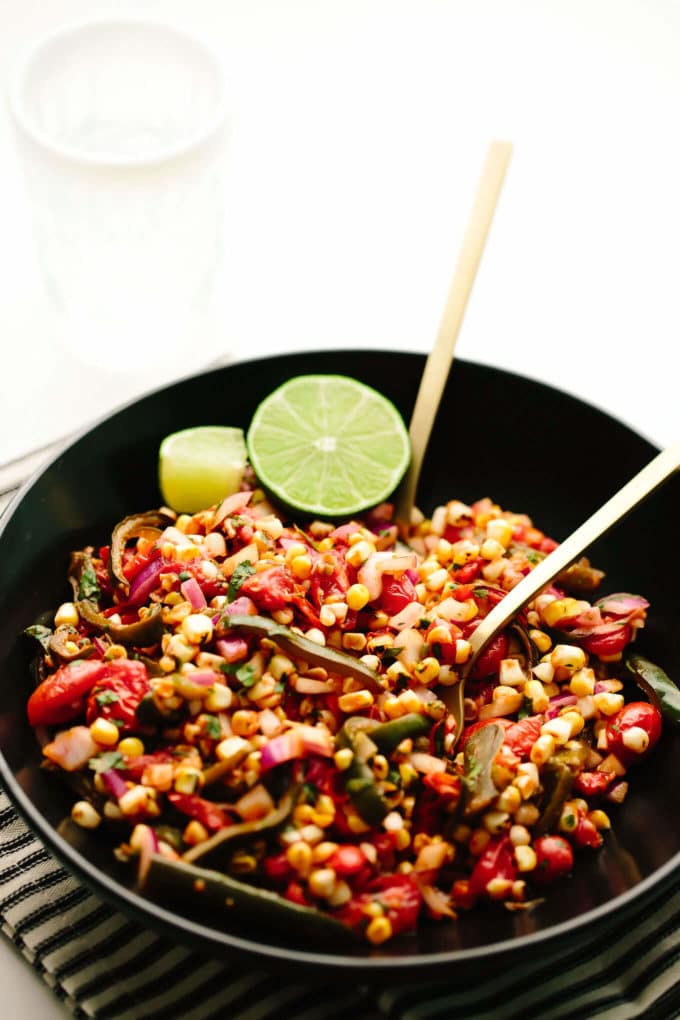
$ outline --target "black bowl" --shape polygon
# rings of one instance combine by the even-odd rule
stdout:
[[[61,835],[72,797],[40,767],[41,756],[24,711],[30,685],[23,640],[17,638],[25,626],[67,597],[65,574],[69,551],[87,542],[105,542],[113,524],[128,513],[158,505],[156,468],[159,443],[166,434],[190,425],[224,423],[246,427],[259,401],[287,377],[310,372],[351,374],[389,395],[408,421],[424,362],[422,355],[390,352],[349,351],[289,355],[238,364],[181,381],[124,407],[78,438],[29,484],[4,520],[0,538],[0,666],[0,769],[4,786],[29,824],[77,876],[109,900],[175,939],[219,955],[256,954],[261,964],[306,965],[315,976],[345,970],[359,980],[465,976],[465,980],[509,965],[515,953],[548,949],[558,937],[564,949],[621,929],[673,884],[680,861],[680,823],[674,779],[680,775],[680,732],[667,729],[658,748],[633,775],[629,797],[614,814],[614,830],[600,851],[580,853],[573,877],[552,888],[543,903],[527,913],[509,913],[500,907],[465,914],[456,924],[427,924],[414,936],[398,938],[381,948],[360,947],[348,952],[295,940],[295,933],[224,929],[164,909],[135,894],[130,877],[115,863],[105,834],[80,831],[77,846]],[[466,501],[489,495],[506,508],[531,514],[538,526],[559,540],[571,531],[656,453],[653,446],[622,423],[571,396],[521,376],[457,361],[441,406],[423,472],[420,501],[425,511],[454,496]],[[639,644],[642,651],[680,677],[677,511],[680,504],[680,477],[676,477],[594,547],[590,557],[607,572],[606,590],[644,593],[653,605]]]

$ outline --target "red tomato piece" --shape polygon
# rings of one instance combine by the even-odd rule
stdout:
[[[592,822],[587,817],[579,818],[577,826],[572,835],[572,839],[577,847],[586,847],[597,848],[602,845],[603,837]]]
[[[512,724],[506,729],[504,741],[518,757],[528,758],[533,745],[540,735],[543,717],[539,715],[531,716]]]
[[[379,902],[391,924],[393,934],[411,930],[415,927],[422,902],[422,896],[415,882],[408,875],[392,874],[382,876],[371,883],[369,889],[352,899],[342,910],[339,916],[342,921],[352,927],[356,927],[366,919],[364,908],[373,902]]]
[[[440,796],[449,800],[460,798],[462,787],[462,782],[460,776],[455,776],[449,773],[443,772],[435,772],[425,776],[423,780],[424,784]]]
[[[250,597],[258,608],[270,611],[283,609],[290,601],[295,591],[295,585],[293,579],[283,567],[274,567],[253,575],[246,579],[239,589],[240,594]]]
[[[483,727],[495,723],[501,725],[507,731],[513,725],[510,720],[501,717],[496,719],[481,720],[476,722],[465,728],[461,734],[459,744],[459,750],[463,750],[467,741],[471,735]]]
[[[590,654],[598,656],[611,656],[620,653],[630,641],[632,637],[632,630],[627,624],[608,634],[593,635],[582,639],[581,643],[584,649]]]
[[[334,550],[330,550],[317,560],[310,579],[310,595],[313,602],[319,609],[331,595],[342,600],[350,585],[346,561],[343,555]],[[328,571],[329,566],[332,570]]]
[[[281,853],[265,858],[263,865],[264,871],[268,878],[274,881],[283,882],[288,880],[293,876],[294,872],[289,863],[285,851]]]
[[[339,846],[330,858],[325,866],[333,868],[340,875],[345,876],[356,875],[362,870],[366,863],[366,858],[362,850],[357,846],[350,844],[345,844]]]
[[[640,760],[647,752],[653,748],[660,738],[662,726],[661,715],[655,707],[647,702],[631,702],[626,705],[609,720],[606,730],[608,750],[616,756],[625,766]],[[634,727],[642,730],[647,734],[648,746],[639,752],[627,746],[624,740],[624,735]]]
[[[573,788],[574,792],[584,797],[589,798],[598,796],[605,792],[609,786],[613,778],[613,774],[608,772],[586,771],[578,775],[574,781]]]
[[[532,873],[532,878],[538,883],[548,883],[571,871],[573,866],[573,851],[566,839],[561,836],[544,836],[537,839],[534,843],[534,849],[536,853],[537,861],[536,869]]]
[[[391,616],[395,615],[416,599],[415,586],[406,573],[397,578],[392,575],[383,575],[382,593],[378,604],[382,610]]]
[[[118,675],[126,671],[129,666],[135,667],[135,672],[142,671],[146,678],[146,667],[141,663],[128,660],[114,660],[110,662],[77,660],[60,667],[53,675],[47,677],[32,694],[28,703],[28,717],[31,725],[55,725],[74,719],[83,712],[84,700],[96,684],[102,682],[106,677]]]
[[[513,847],[509,837],[508,835],[492,838],[484,851],[478,858],[472,872],[469,882],[470,891],[477,896],[485,895],[488,884],[492,879],[500,879],[514,881],[517,875],[517,870],[514,858]]]
[[[181,813],[200,822],[210,831],[217,831],[232,823],[229,815],[215,804],[199,796],[169,792],[167,796],[168,801]]]
[[[488,676],[497,674],[499,670],[501,661],[507,656],[508,646],[508,638],[504,631],[499,634],[490,642],[478,658],[470,674],[470,679],[482,679]]]
[[[462,567],[456,570],[454,574],[454,579],[462,584],[468,584],[478,578],[481,572],[481,569],[485,562],[483,559],[476,559],[469,562]]]
[[[96,682],[87,700],[86,720],[89,725],[98,717],[109,719],[120,725],[121,731],[130,732],[137,727],[136,711],[141,701],[150,688],[146,666],[138,660],[119,659],[103,664],[105,669]]]
[[[299,882],[292,880],[289,883],[284,893],[284,897],[291,902],[301,906],[311,906],[311,902],[305,895],[303,887]]]

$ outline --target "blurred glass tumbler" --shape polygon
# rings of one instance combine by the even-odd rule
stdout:
[[[222,165],[225,137],[225,89],[220,61],[204,42],[170,25],[133,19],[83,21],[38,39],[17,67],[9,92],[34,213],[39,253],[49,293],[62,314],[63,340],[78,358],[117,371],[130,371],[155,363],[178,371],[198,368],[213,355],[208,335],[200,346],[202,324],[210,321],[215,277],[222,249]]]

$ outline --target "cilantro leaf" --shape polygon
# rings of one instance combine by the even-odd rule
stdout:
[[[78,591],[78,597],[81,601],[93,598],[99,598],[101,592],[98,583],[95,570],[90,567],[86,567],[81,573]]]
[[[243,687],[249,688],[253,686],[257,679],[254,667],[249,664],[245,664],[236,670],[235,677]]]
[[[192,576],[190,572],[186,571],[181,571],[178,576],[179,580],[183,582],[191,578]]]
[[[216,716],[210,715],[204,715],[204,729],[208,736],[214,739],[219,739],[222,735],[222,730],[220,722]]]
[[[111,769],[125,769],[126,767],[123,756],[118,751],[111,751],[102,753],[90,759],[88,763],[89,768],[98,774]]]
[[[255,573],[255,569],[250,560],[245,560],[237,565],[230,579],[227,591],[227,598],[228,602],[232,602],[236,599],[238,591],[247,578]]]
[[[102,706],[115,703],[119,701],[119,695],[112,691],[103,691],[95,695],[95,699],[98,705]]]

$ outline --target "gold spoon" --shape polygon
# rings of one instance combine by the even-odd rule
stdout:
[[[420,473],[435,418],[449,374],[457,339],[484,248],[512,151],[512,144],[504,141],[495,141],[490,144],[480,179],[474,205],[472,210],[434,345],[426,362],[410,423],[409,434],[411,449],[411,463],[396,498],[394,519],[408,526],[414,507]]]
[[[531,571],[526,577],[503,598],[479,624],[469,639],[472,650],[470,657],[461,670],[459,682],[450,688],[443,688],[440,695],[456,722],[454,747],[463,728],[464,712],[465,682],[480,655],[489,643],[513,618],[523,606],[536,596],[562,571],[575,561],[593,542],[626,516],[629,512],[680,468],[680,441],[660,453]]]

